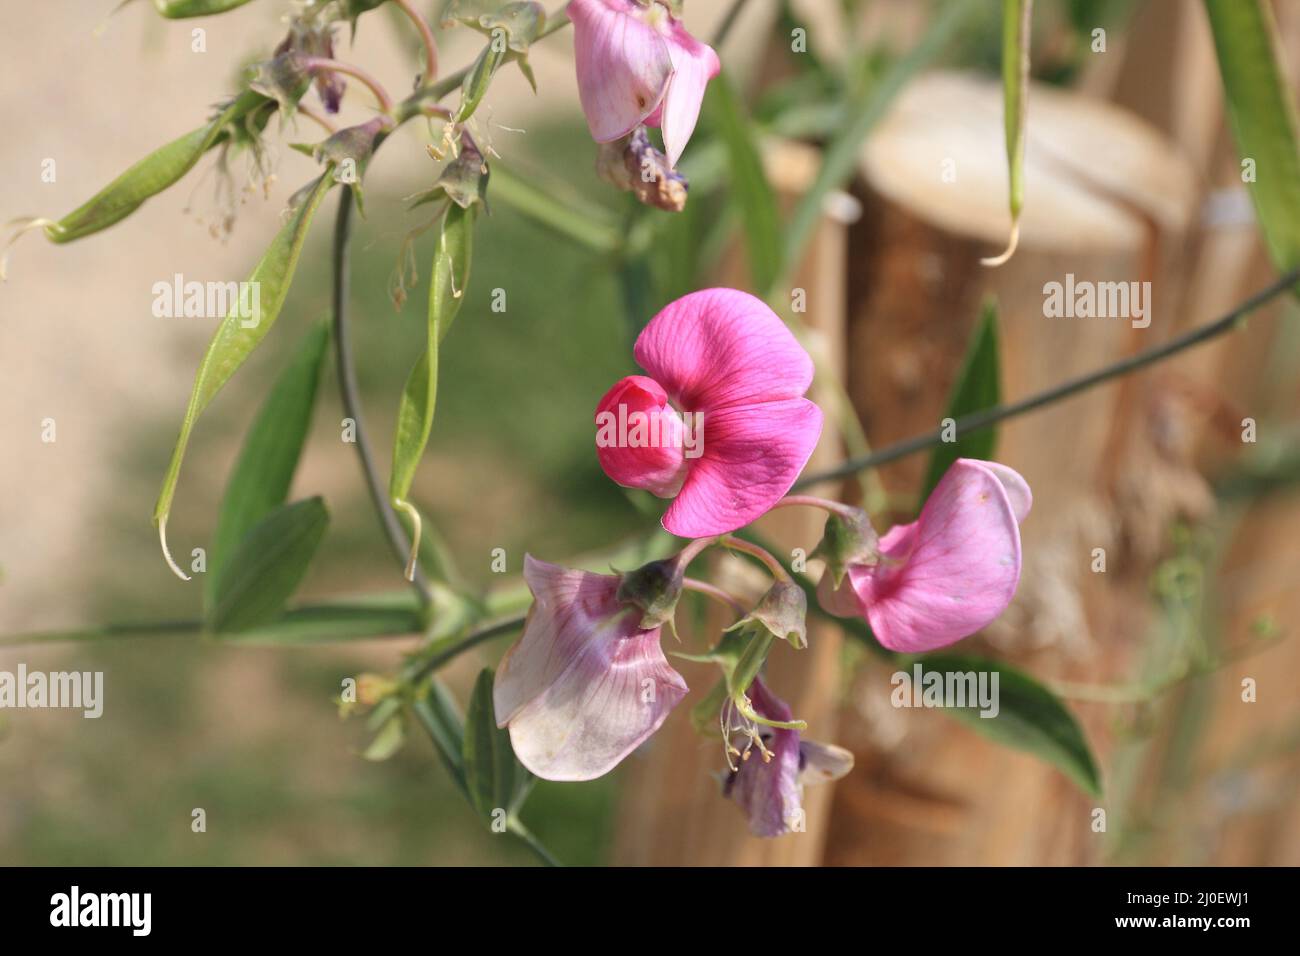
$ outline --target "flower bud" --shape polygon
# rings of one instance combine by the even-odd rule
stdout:
[[[810,556],[825,559],[836,588],[840,585],[849,566],[854,564],[873,565],[879,561],[879,539],[866,513],[860,509],[853,509],[852,516],[835,513],[830,514],[825,525],[822,539]]]

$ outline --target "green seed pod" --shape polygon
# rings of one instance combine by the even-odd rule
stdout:
[[[184,19],[224,13],[244,5],[251,0],[152,0],[154,8],[162,16],[168,19]]]
[[[132,166],[87,202],[55,223],[45,226],[45,234],[53,242],[64,243],[98,232],[118,222],[136,210],[146,200],[173,185],[191,169],[205,153],[225,137],[231,124],[242,120],[269,102],[263,95],[250,91],[241,95],[231,102],[210,122],[162,147]]]

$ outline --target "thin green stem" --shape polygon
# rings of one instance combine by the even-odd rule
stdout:
[[[727,39],[737,20],[749,0],[734,0],[717,29],[710,44],[715,50],[720,49]]]
[[[336,217],[332,256],[332,290],[333,336],[340,393],[345,415],[353,421],[356,451],[370,496],[393,551],[404,567],[411,550],[410,541],[388,498],[375,461],[361,407],[347,315],[349,281],[349,252],[353,190],[346,189],[341,192]],[[427,578],[417,561],[410,579],[425,606],[432,604],[433,592]]]
[[[723,604],[740,616],[745,615],[745,609],[741,601],[723,589],[705,581],[685,576],[682,583],[683,588],[709,597]]]
[[[507,825],[508,831],[517,837],[528,846],[544,865],[552,867],[562,867],[563,865],[545,846],[541,841],[516,818],[512,818]]]
[[[761,561],[769,570],[777,580],[787,582],[791,580],[789,574],[779,560],[764,548],[755,543],[733,535],[724,535],[717,539],[717,544],[727,549],[747,554]]]
[[[303,62],[304,68],[313,73],[320,71],[342,74],[353,77],[369,88],[376,98],[381,113],[393,115],[393,100],[381,83],[365,70],[355,65],[324,57],[306,57]]]
[[[521,615],[485,626],[470,632],[449,646],[440,647],[427,657],[420,659],[406,679],[411,684],[419,683],[423,678],[435,672],[463,653],[479,645],[517,630],[525,625],[526,618]]]
[[[1251,312],[1292,288],[1300,281],[1300,269],[1295,268],[1217,320],[1091,373],[1072,379],[1014,403],[996,406],[963,417],[955,422],[955,433],[966,434],[1036,410],[1164,360],[1233,330]],[[898,442],[867,455],[850,459],[838,466],[804,476],[792,488],[797,491],[829,481],[838,480],[936,446],[943,442],[943,428],[938,428],[932,432]]]

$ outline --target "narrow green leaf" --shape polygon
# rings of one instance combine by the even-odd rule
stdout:
[[[421,608],[411,595],[403,593],[398,600],[363,598],[297,607],[266,623],[233,633],[225,632],[214,635],[223,642],[251,646],[303,646],[387,637],[397,637],[423,633],[425,623]]]
[[[557,198],[554,193],[537,187],[533,182],[518,175],[498,162],[493,164],[490,197],[494,202],[499,200],[532,220],[584,245],[596,252],[607,253],[616,250],[620,243],[619,228],[605,208],[585,202],[579,197]]]
[[[230,557],[208,621],[213,632],[245,630],[270,621],[280,613],[304,576],[328,525],[328,513],[321,498],[315,497],[276,509],[253,528]]]
[[[493,38],[483,49],[472,65],[462,84],[462,96],[455,118],[457,124],[464,123],[473,115],[487,91],[496,72],[505,61],[509,52],[508,45]]]
[[[1008,260],[1018,244],[1019,219],[1023,204],[1023,171],[1026,100],[1029,77],[1032,12],[1032,0],[1003,0],[1002,47],[1002,70],[1004,101],[1004,121],[1009,189],[1009,207],[1012,223],[1008,248],[1001,255],[983,260],[986,265],[999,265]]]
[[[776,199],[766,175],[761,158],[751,133],[751,124],[739,97],[724,72],[709,85],[708,98],[728,153],[730,199],[741,216],[753,287],[763,296],[768,295],[779,277],[782,255],[780,232],[781,226]]]
[[[433,263],[428,311],[426,350],[409,375],[400,404],[389,492],[394,502],[405,502],[431,431],[436,407],[439,344],[451,326],[460,308],[468,280],[472,251],[473,210],[450,204],[442,221]]]
[[[433,677],[428,684],[426,693],[418,698],[413,706],[414,712],[428,733],[444,765],[466,798],[471,800],[467,782],[465,766],[462,754],[465,734],[463,724],[454,700],[440,681]]]
[[[1271,259],[1281,272],[1300,266],[1300,155],[1297,148],[1295,104],[1288,89],[1277,53],[1276,27],[1269,4],[1260,0],[1205,0],[1223,80],[1231,124],[1242,160],[1242,180],[1247,183]]]
[[[957,420],[964,416],[996,406],[1000,401],[1000,363],[996,303],[990,300],[985,303],[950,397],[945,417]],[[940,443],[934,447],[920,501],[924,502],[947,470],[959,458],[992,459],[997,441],[997,428],[989,427],[957,435],[955,441]]]
[[[345,599],[298,607],[265,624],[233,634],[217,635],[222,641],[257,646],[281,646],[308,645],[385,637],[401,637],[423,633],[426,625],[422,605],[408,589],[398,592]],[[203,620],[189,620],[123,622],[106,624],[83,630],[21,633],[0,636],[0,647],[61,643],[95,643],[140,638],[166,638],[198,635],[204,628]]]
[[[400,713],[392,716],[385,720],[361,756],[365,759],[374,762],[382,762],[395,755],[405,741],[405,721]]]
[[[785,235],[783,270],[787,272],[796,265],[821,216],[826,195],[833,190],[840,188],[850,179],[857,167],[861,146],[868,132],[885,113],[896,95],[912,77],[931,64],[957,35],[985,9],[984,0],[949,0],[934,19],[926,33],[915,47],[893,65],[881,79],[850,105],[846,122],[829,143],[816,179],[797,205]]]
[[[100,231],[118,222],[133,212],[149,198],[163,191],[178,181],[197,163],[201,156],[221,139],[230,125],[269,101],[259,93],[248,91],[233,100],[208,123],[160,148],[133,165],[87,202],[55,223],[45,226],[45,233],[52,242],[65,243]]]
[[[205,588],[205,603],[210,608],[215,600],[226,559],[255,524],[286,500],[310,424],[319,379],[329,340],[329,326],[319,322],[309,330],[295,356],[281,373],[248,433],[226,488],[209,552]]]
[[[212,15],[223,13],[245,5],[251,0],[153,0],[153,5],[159,14],[168,19],[182,19]]]
[[[1071,713],[1056,695],[1027,674],[1000,662],[982,658],[940,653],[914,659],[922,673],[986,673],[997,676],[997,716],[982,717],[978,702],[964,708],[948,707],[946,713],[996,742],[1031,753],[1056,767],[1088,794],[1095,797],[1103,793],[1100,773],[1082,730]]]
[[[497,727],[493,702],[494,671],[486,667],[478,676],[466,715],[463,744],[463,764],[471,802],[484,822],[491,825],[495,811],[504,810],[509,817],[515,808],[517,791],[524,784],[527,773],[517,760],[511,746],[508,730]]]
[[[186,449],[197,419],[213,398],[263,339],[277,319],[289,290],[300,254],[313,217],[325,195],[335,182],[328,170],[312,184],[251,275],[249,280],[258,290],[260,315],[253,319],[242,318],[239,306],[232,308],[215,333],[199,367],[180,431],[155,509],[154,518],[165,540],[165,522],[169,514]]]

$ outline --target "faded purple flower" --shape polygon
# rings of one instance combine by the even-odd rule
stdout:
[[[736,801],[744,810],[748,818],[750,833],[760,837],[772,837],[803,828],[802,796],[805,785],[837,780],[849,772],[853,765],[853,754],[840,747],[802,740],[799,730],[768,726],[745,718],[729,700],[724,706],[722,717],[730,770],[723,786],[724,795]],[[756,678],[747,691],[754,713],[764,719],[787,724],[793,718],[789,706],[767,688],[761,678]],[[737,733],[746,739],[743,749],[734,747],[731,741]]]
[[[669,166],[675,167],[695,127],[708,81],[720,72],[720,63],[714,50],[691,36],[662,0],[571,0],[567,10],[574,27],[576,65],[580,99],[593,139],[602,144],[626,137],[641,125],[661,127]]]

